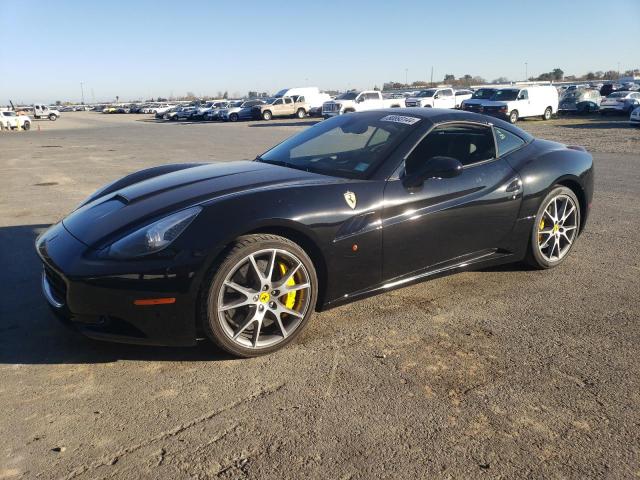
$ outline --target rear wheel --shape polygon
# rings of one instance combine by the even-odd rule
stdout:
[[[518,112],[517,110],[514,110],[510,112],[509,117],[509,121],[511,124],[515,124],[518,120],[519,117]]]
[[[259,234],[239,237],[228,253],[213,266],[201,303],[202,323],[204,330],[213,342],[231,354],[242,357],[252,357],[270,353],[285,346],[300,334],[312,316],[317,296],[317,277],[312,261],[301,247],[286,238],[268,234]]]
[[[532,231],[530,241],[530,246],[527,258],[527,262],[533,266],[543,269],[553,268],[563,262],[577,239],[580,223],[580,203],[572,190],[560,185],[556,185],[542,202],[538,211]]]
[[[550,120],[552,115],[552,109],[551,107],[547,107],[544,112],[542,116],[542,119],[545,120]]]
[[[229,115],[229,120],[233,122],[237,122],[239,119],[238,115],[237,113],[233,113]]]

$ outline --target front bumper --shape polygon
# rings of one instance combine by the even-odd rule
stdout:
[[[199,277],[193,267],[182,267],[176,264],[161,266],[149,261],[147,267],[134,263],[98,260],[90,257],[90,249],[74,237],[59,223],[47,230],[36,242],[36,250],[43,263],[42,288],[46,300],[57,317],[83,334],[94,339],[140,344],[175,346],[193,345],[196,341],[196,309],[197,289],[195,283]],[[174,303],[155,305],[135,305],[137,299],[175,298]]]

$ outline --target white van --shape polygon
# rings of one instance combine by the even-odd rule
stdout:
[[[321,108],[324,102],[331,100],[331,97],[325,93],[321,93],[318,87],[298,87],[296,88],[286,88],[281,90],[274,95],[275,98],[288,97],[292,97],[297,102],[305,102],[311,109],[316,108]]]
[[[558,93],[556,87],[549,85],[535,85],[531,86],[523,87],[516,86],[501,88],[492,96],[490,100],[483,100],[480,102],[482,106],[482,113],[506,119],[511,123],[516,123],[519,118],[533,117],[538,116],[545,120],[549,120],[553,114],[557,113],[558,107]]]

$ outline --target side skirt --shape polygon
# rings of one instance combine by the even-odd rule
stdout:
[[[415,272],[407,276],[397,278],[385,281],[368,289],[348,294],[324,304],[318,311],[324,311],[330,309],[389,291],[419,283],[455,273],[480,269],[515,262],[522,259],[510,252],[498,251],[495,250],[468,257],[464,260],[439,267],[432,267],[421,271]]]

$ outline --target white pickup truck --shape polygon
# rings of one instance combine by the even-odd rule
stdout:
[[[407,98],[405,102],[406,107],[422,107],[445,108],[456,108],[456,98],[454,90],[451,88],[431,88],[429,89],[421,90],[418,94],[413,97]]]
[[[35,119],[46,118],[53,121],[57,120],[60,116],[60,112],[56,109],[52,109],[44,104],[34,104],[33,107],[34,114],[33,115]]]
[[[352,91],[346,92],[336,97],[335,100],[324,102],[322,108],[322,117],[327,118],[347,113],[385,108],[398,108],[402,106],[402,99],[384,99],[380,91],[373,90],[369,91]]]

